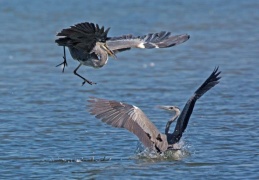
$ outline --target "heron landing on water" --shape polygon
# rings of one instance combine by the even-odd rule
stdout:
[[[100,28],[98,24],[88,23],[90,22],[83,22],[62,30],[56,35],[60,37],[54,41],[60,46],[63,46],[64,54],[63,59],[65,60],[57,66],[63,65],[63,73],[65,67],[67,64],[65,49],[67,46],[73,59],[78,60],[80,64],[78,66],[74,71],[74,74],[78,76],[84,80],[82,84],[83,86],[86,82],[91,85],[96,83],[88,80],[77,73],[77,71],[82,65],[89,66],[96,68],[100,68],[104,66],[107,62],[109,56],[116,58],[116,53],[131,49],[132,48],[144,48],[148,49],[157,48],[165,48],[177,45],[182,43],[188,40],[190,36],[186,34],[172,36],[171,32],[163,31],[156,33],[151,33],[142,36],[124,35],[116,37],[107,37],[110,28],[105,30],[103,26]]]
[[[220,78],[219,76],[221,72],[218,72],[218,68],[215,68],[211,75],[207,78],[203,84],[198,88],[187,102],[184,107],[182,113],[177,106],[159,106],[160,108],[174,113],[174,115],[167,123],[165,129],[165,134],[162,134],[156,127],[147,117],[141,109],[133,105],[128,104],[120,102],[109,100],[96,98],[92,97],[92,98],[88,100],[89,104],[89,112],[97,118],[110,125],[114,127],[124,128],[133,133],[138,137],[145,147],[160,153],[167,151],[167,150],[178,149],[179,147],[177,146],[184,132],[187,127],[189,120],[194,108],[196,101],[204,94],[218,83]],[[176,125],[173,133],[169,133],[170,125],[177,119]]]

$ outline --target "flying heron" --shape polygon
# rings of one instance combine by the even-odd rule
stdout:
[[[167,122],[165,130],[165,134],[162,134],[152,122],[148,118],[141,109],[133,105],[128,104],[111,100],[101,99],[92,97],[88,100],[89,104],[89,112],[97,118],[110,125],[114,127],[124,128],[133,133],[138,137],[145,147],[160,153],[172,149],[178,149],[177,144],[180,140],[188,124],[189,120],[194,108],[196,102],[200,97],[217,84],[218,84],[221,77],[219,77],[218,66],[212,73],[205,81],[194,93],[185,105],[181,113],[180,110],[177,106],[158,106],[161,108],[175,113],[173,117]],[[169,133],[170,126],[177,118],[177,122],[173,133]]]
[[[116,58],[116,53],[131,49],[132,48],[144,48],[148,49],[157,48],[165,48],[177,45],[182,43],[188,40],[191,37],[187,34],[171,36],[171,32],[163,31],[156,33],[150,33],[146,35],[142,36],[124,35],[117,37],[107,37],[110,28],[105,29],[102,25],[101,29],[98,24],[91,23],[87,22],[83,22],[62,30],[56,35],[60,37],[54,41],[60,46],[63,46],[64,55],[63,57],[64,61],[57,66],[63,65],[63,73],[65,66],[67,66],[65,47],[68,47],[71,55],[73,59],[78,60],[80,64],[78,66],[74,71],[74,74],[78,76],[84,80],[82,84],[83,86],[86,82],[91,85],[96,83],[88,80],[77,73],[77,71],[81,65],[90,66],[96,68],[100,68],[106,64],[109,56]]]

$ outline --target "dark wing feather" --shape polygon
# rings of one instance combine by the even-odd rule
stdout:
[[[152,33],[142,36],[138,36],[136,37],[130,34],[129,35],[125,35],[118,37],[109,37],[107,40],[107,44],[109,48],[113,51],[118,51],[121,49],[138,48],[145,48],[149,49],[154,48],[165,48],[177,45],[182,43],[186,41],[191,37],[187,34],[171,36],[171,32],[162,31],[158,33]]]
[[[104,122],[114,127],[124,128],[131,132],[135,134],[144,145],[145,147],[152,148],[154,144],[159,148],[165,146],[160,145],[161,143],[157,145],[157,138],[160,133],[155,126],[146,116],[140,109],[134,106],[124,103],[102,99],[96,98],[92,98],[88,100],[90,109],[90,114],[95,115],[96,118],[100,119]],[[166,144],[167,146],[167,142],[164,142],[162,144]],[[166,137],[165,140],[166,141]]]
[[[90,22],[83,22],[85,23],[80,23],[70,27],[71,28],[64,29],[56,35],[58,36],[62,36],[55,40],[56,43],[60,46],[64,46],[73,47],[77,49],[81,50],[84,52],[90,53],[94,46],[95,46],[96,42],[104,42],[106,41],[108,32],[110,28],[104,30],[104,26],[100,28],[98,24],[88,23]]]
[[[219,67],[215,68],[211,75],[207,78],[203,84],[196,90],[193,96],[189,99],[185,105],[185,106],[177,121],[177,123],[174,132],[168,136],[168,142],[171,144],[178,143],[182,136],[182,134],[185,130],[188,124],[189,120],[194,108],[196,101],[209,90],[217,84],[219,83],[219,78],[220,80],[219,74],[222,72],[218,72],[218,68]]]

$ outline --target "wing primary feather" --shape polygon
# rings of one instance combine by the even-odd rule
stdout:
[[[154,141],[157,135],[160,134],[156,127],[150,122],[149,121],[143,112],[138,108],[134,106],[124,103],[102,99],[101,99],[90,97],[91,98],[87,101],[89,102],[90,113],[103,122],[110,125],[114,127],[123,128],[124,128],[136,135],[140,140],[146,147],[153,147]],[[150,139],[148,136],[149,133]]]
[[[213,87],[217,84],[219,83],[219,78],[220,80],[219,74],[222,72],[218,72],[218,67],[216,67],[209,77],[205,80],[203,84],[196,90],[194,94],[187,102],[184,107],[182,112],[177,120],[177,124],[176,124],[174,132],[168,136],[168,142],[171,144],[178,143],[181,138],[183,133],[187,127],[189,120],[194,108],[196,101],[203,95]]]

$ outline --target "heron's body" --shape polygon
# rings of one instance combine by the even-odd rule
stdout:
[[[108,60],[108,56],[102,58],[102,61],[99,60],[94,53],[84,53],[84,52],[77,49],[73,47],[68,47],[71,55],[73,59],[77,60],[81,63],[80,64],[87,66],[90,66],[94,68],[100,68],[104,66],[107,62]]]
[[[90,109],[90,113],[97,118],[110,125],[114,127],[124,128],[135,134],[143,144],[147,148],[154,150],[158,152],[164,152],[170,149],[175,149],[182,136],[183,133],[187,127],[188,123],[194,107],[197,100],[210,89],[219,83],[219,73],[217,67],[212,73],[206,80],[195,92],[192,97],[188,100],[183,109],[182,114],[177,106],[159,106],[163,109],[171,111],[175,113],[174,117],[168,121],[165,130],[165,134],[161,133],[151,121],[147,117],[142,110],[135,106],[128,104],[120,102],[102,99],[96,98],[92,98],[88,100]],[[176,120],[177,118],[177,122],[173,133],[169,133],[169,129],[172,122]]]
[[[60,37],[54,41],[60,46],[64,46],[64,62],[59,65],[64,65],[63,72],[66,65],[67,65],[65,53],[65,47],[68,47],[72,58],[79,61],[80,65],[75,69],[74,73],[80,77],[84,80],[83,84],[86,82],[93,85],[93,82],[89,81],[76,73],[76,71],[81,65],[90,66],[96,68],[101,68],[107,63],[109,55],[110,56],[116,57],[115,54],[133,48],[144,48],[148,49],[157,48],[165,48],[174,46],[182,43],[188,40],[190,36],[186,34],[180,35],[171,36],[171,32],[162,31],[158,33],[152,33],[142,36],[124,35],[117,37],[107,37],[109,29],[104,30],[104,27],[99,28],[98,24],[83,22],[85,23],[80,23],[63,30],[56,35]]]

